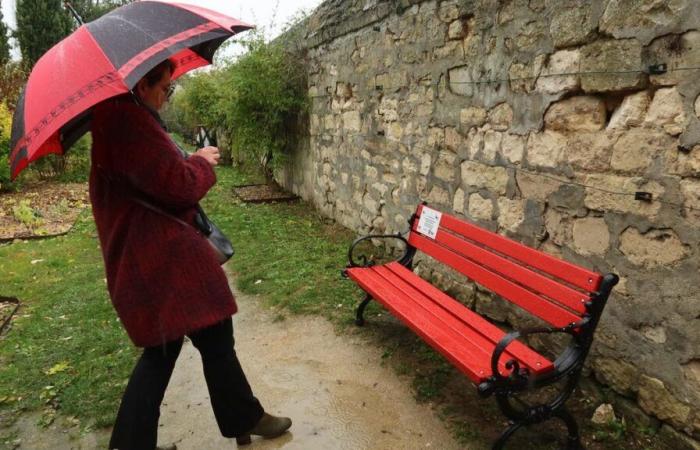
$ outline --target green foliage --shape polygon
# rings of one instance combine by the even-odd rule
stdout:
[[[224,71],[222,80],[227,89],[223,93],[225,105],[223,109],[226,118],[225,123],[234,149],[260,163],[267,173],[284,162],[284,157],[295,145],[296,130],[307,108],[306,85],[306,73],[299,54],[290,52],[279,42],[266,43],[259,34],[254,36],[245,43],[249,51]]]
[[[10,179],[10,172],[9,161],[11,129],[12,117],[7,107],[4,102],[0,102],[0,191],[6,189]]]
[[[10,48],[8,38],[8,29],[3,20],[3,15],[0,9],[0,65],[3,65],[9,61],[10,57]]]
[[[185,77],[179,83],[179,87],[164,115],[166,121],[171,129],[186,137],[190,136],[198,124],[218,131],[219,137],[229,142],[239,161],[244,158],[260,165],[267,177],[271,176],[271,170],[283,163],[285,155],[295,146],[296,131],[307,111],[306,74],[301,53],[292,50],[288,42],[266,42],[261,32],[253,32],[251,37],[241,42],[248,52],[221,69]]]
[[[0,66],[0,99],[4,99],[6,106],[12,111],[14,111],[21,91],[28,77],[28,72],[23,63],[10,61]]]
[[[14,34],[18,40],[23,60],[31,68],[41,56],[48,50],[71,32],[73,28],[73,22],[68,12],[63,8],[61,0],[18,0],[16,5],[17,29]]]
[[[43,223],[40,213],[38,211],[31,207],[31,201],[24,199],[26,200],[21,200],[19,204],[13,207],[12,211],[15,218],[30,229],[33,230],[38,226]]]
[[[70,3],[81,17],[85,23],[92,21],[100,17],[106,13],[116,8],[133,2],[135,0],[74,0]]]

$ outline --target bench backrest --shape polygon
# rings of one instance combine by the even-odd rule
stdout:
[[[600,274],[562,260],[442,212],[434,239],[417,231],[421,216],[427,207],[419,205],[412,224],[408,242],[422,252],[451,267],[474,281],[554,326],[562,327],[579,320],[586,311],[586,303],[591,301],[603,278]]]

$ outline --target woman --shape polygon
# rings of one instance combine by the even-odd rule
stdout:
[[[120,405],[110,443],[110,449],[136,450],[156,448],[159,411],[162,400],[185,336],[189,337],[202,356],[204,372],[216,420],[223,437],[236,437],[239,444],[249,443],[251,434],[274,437],[284,433],[291,425],[291,419],[267,415],[253,394],[235,354],[231,316],[236,312],[236,305],[225,275],[210,245],[195,229],[180,222],[194,223],[196,205],[216,182],[214,167],[218,164],[219,152],[215,147],[202,148],[185,159],[164,130],[157,112],[165,102],[171,87],[172,62],[165,61],[146,74],[136,85],[134,93],[105,101],[94,109],[92,124],[92,169],[90,177],[90,197],[105,264],[109,294],[120,320],[134,344],[144,350],[133,371]],[[160,212],[146,206],[154,205]]]

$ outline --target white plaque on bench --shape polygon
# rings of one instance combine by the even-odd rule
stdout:
[[[441,219],[442,213],[438,211],[431,209],[424,206],[418,223],[417,230],[420,233],[432,239],[435,239],[439,226]]]

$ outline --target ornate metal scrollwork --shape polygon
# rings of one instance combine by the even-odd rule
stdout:
[[[405,238],[400,234],[398,233],[393,235],[368,235],[357,239],[352,243],[348,252],[348,259],[349,261],[348,268],[357,267],[369,267],[375,264],[367,255],[361,254],[354,256],[355,249],[362,242],[373,239],[396,239],[401,241],[405,244],[404,253],[397,261],[408,268],[412,262],[413,257],[415,253],[415,248],[411,246]]]

